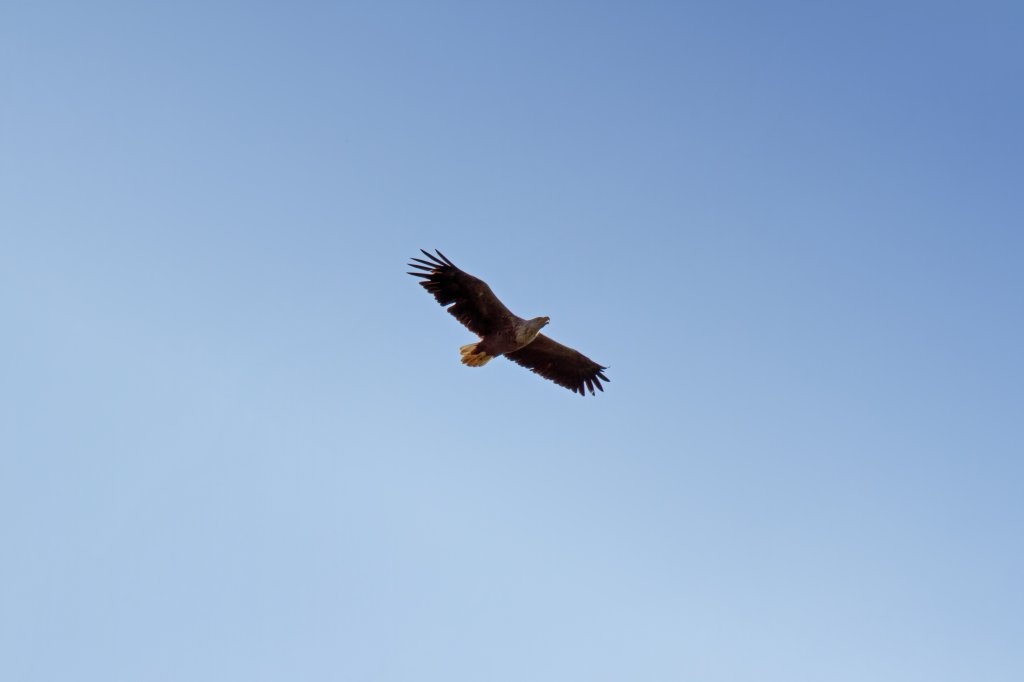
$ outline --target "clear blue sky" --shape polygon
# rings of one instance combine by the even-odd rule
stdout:
[[[862,682],[1018,681],[1024,678],[1024,304],[1024,10],[1018,2],[637,3],[10,2],[0,12],[0,567],[0,675],[4,680],[217,681],[223,680]],[[458,347],[473,339],[403,272],[418,247],[438,247],[525,316],[550,315],[549,334],[611,367],[607,393],[582,399],[503,360],[476,371],[458,365]]]

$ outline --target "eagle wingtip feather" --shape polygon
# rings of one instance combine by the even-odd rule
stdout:
[[[449,266],[454,268],[456,267],[453,262],[444,255],[439,249],[435,249],[435,251],[442,261]]]

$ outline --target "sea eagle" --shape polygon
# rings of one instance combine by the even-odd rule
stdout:
[[[502,356],[572,391],[585,395],[585,387],[593,396],[595,388],[603,392],[602,381],[609,382],[603,371],[607,369],[573,349],[560,344],[539,332],[550,320],[545,316],[526,320],[515,315],[500,301],[485,282],[461,270],[438,250],[435,255],[421,249],[428,260],[413,258],[409,266],[420,271],[407,273],[425,279],[419,283],[460,322],[480,337],[480,341],[460,347],[461,363],[471,367],[481,367],[495,357]]]

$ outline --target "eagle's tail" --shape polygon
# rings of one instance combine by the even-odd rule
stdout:
[[[478,343],[461,346],[460,351],[462,356],[461,363],[471,367],[480,367],[486,364],[494,357],[483,352],[477,351]]]

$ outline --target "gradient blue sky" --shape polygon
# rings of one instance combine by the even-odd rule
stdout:
[[[0,678],[14,680],[723,681],[1016,681],[1024,679],[1024,365],[1024,127],[1024,13],[1019,2],[634,3],[8,2],[0,10],[0,358]],[[523,316],[550,315],[550,334],[611,367],[607,393],[582,399],[502,360],[476,371],[458,366],[458,346],[473,339],[403,272],[419,246],[440,248]]]

